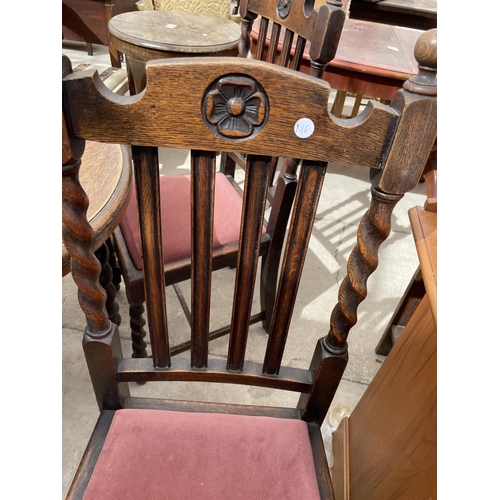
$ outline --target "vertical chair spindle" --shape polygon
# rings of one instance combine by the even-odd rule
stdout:
[[[206,368],[208,364],[208,352],[210,317],[210,309],[213,239],[214,203],[215,175],[216,167],[216,154],[212,152],[196,151],[192,150],[191,155],[191,231],[192,253],[191,280],[191,365],[196,368]]]
[[[274,63],[278,52],[279,37],[281,30],[281,25],[277,23],[272,23],[271,37],[268,50],[267,58],[267,62]]]
[[[290,63],[290,69],[297,71],[299,70],[302,60],[306,44],[306,39],[298,35],[297,38],[295,48],[292,59]]]
[[[246,175],[244,192],[239,247],[236,271],[235,287],[228,353],[227,369],[232,370],[242,370],[243,366],[251,312],[258,262],[260,243],[264,218],[267,190],[269,179],[271,157],[249,155],[246,164]]]
[[[167,367],[171,365],[168,336],[164,275],[164,269],[162,249],[159,173],[158,150],[152,147],[132,146],[132,150],[137,192],[137,198],[144,273],[151,278],[144,281],[148,322],[154,367]]]
[[[283,67],[287,67],[290,57],[293,42],[294,34],[292,30],[286,29],[285,34],[284,40],[282,46],[280,58],[279,65]]]
[[[256,49],[256,53],[255,58],[258,60],[262,60],[263,58],[264,49],[266,44],[266,40],[269,22],[267,18],[261,16],[260,23],[260,27],[259,32]],[[250,15],[249,17],[254,19],[258,16]],[[252,25],[251,23],[249,28],[250,34]],[[251,48],[251,42],[248,47]],[[253,20],[250,22],[253,23]]]
[[[309,240],[311,235],[322,186],[328,163],[304,161],[301,170],[294,209],[292,214],[288,238],[284,254],[280,280],[273,313],[266,352],[263,367],[263,372],[272,375],[278,375],[284,351],[289,327],[299,285],[301,275],[307,252]],[[279,315],[275,313],[279,310]]]

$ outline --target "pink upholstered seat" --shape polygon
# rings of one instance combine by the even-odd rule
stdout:
[[[190,193],[190,176],[186,175],[160,176],[161,212],[164,263],[170,263],[190,256],[191,248]],[[214,248],[218,248],[230,243],[238,241],[241,221],[242,199],[223,173],[217,173],[215,184],[214,235]],[[120,226],[133,262],[137,269],[142,269],[135,187],[132,185],[132,193],[129,204],[120,223]]]
[[[135,409],[117,410],[85,495],[83,500],[225,500],[319,500],[319,493],[307,425],[304,421],[267,417]]]

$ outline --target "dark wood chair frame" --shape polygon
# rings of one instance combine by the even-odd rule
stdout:
[[[375,352],[380,355],[387,356],[407,325],[426,293],[425,286],[420,266],[418,266],[389,322],[387,327],[375,349]],[[431,151],[431,153],[423,173],[423,179],[426,183],[427,191],[427,198],[424,204],[424,210],[437,213],[437,140]]]
[[[314,0],[298,0],[289,3],[286,12],[280,7],[284,2],[270,2],[266,0],[244,0],[239,4],[242,18],[242,34],[239,44],[240,57],[246,58],[250,49],[252,24],[259,14],[267,25],[271,22],[274,36],[269,55],[263,58],[268,61],[295,70],[299,69],[306,41],[311,42],[312,76],[321,77],[329,61],[334,58],[345,18],[341,1],[333,1],[314,10]],[[251,324],[261,321],[265,331],[269,332],[276,294],[278,273],[283,244],[297,186],[297,160],[288,160],[283,166],[278,179],[268,192],[268,199],[273,202],[268,220],[263,220],[267,232],[262,238],[259,252],[262,257],[260,279],[260,311],[252,315]],[[148,357],[147,350],[144,313],[145,294],[143,280],[143,271],[136,268],[131,258],[121,228],[116,229],[110,247],[110,254],[116,251],[118,265],[114,267],[114,285],[119,288],[121,274],[125,285],[129,308],[132,345],[135,357]],[[192,323],[191,312],[178,283],[190,279],[190,258],[164,265],[165,286],[173,285],[188,322]],[[236,266],[238,243],[214,249],[212,271]],[[220,162],[222,171],[242,196],[241,188],[234,178],[235,173],[234,160],[243,168],[245,161],[240,155],[222,152]],[[230,324],[210,332],[210,340],[229,334]],[[175,355],[190,349],[190,340],[171,347],[171,354]],[[284,45],[278,44],[281,28],[286,29]],[[264,35],[259,43],[259,54],[262,55],[265,45]],[[272,159],[273,171],[269,179],[273,179],[278,157]],[[281,55],[276,62],[276,54],[279,48]]]
[[[351,120],[341,120],[328,113],[329,85],[318,79],[263,62],[229,58],[193,58],[147,63],[148,85],[144,95],[129,97],[114,95],[100,83],[97,73],[68,74],[63,80],[63,239],[72,259],[71,271],[77,285],[80,303],[87,320],[82,346],[101,415],[67,498],[82,498],[114,414],[119,408],[148,408],[194,412],[231,413],[301,419],[308,424],[321,499],[335,498],[320,433],[320,429],[348,361],[347,336],[357,320],[356,310],[367,294],[367,280],[377,267],[379,247],[390,233],[392,211],[403,195],[417,185],[436,137],[437,82],[436,78],[437,54],[436,29],[421,36],[415,51],[420,73],[407,81],[388,106],[371,101],[361,115]],[[117,325],[110,321],[106,310],[106,291],[98,284],[101,267],[93,252],[94,236],[86,217],[87,198],[77,178],[85,140],[131,144],[136,178],[145,271],[145,290],[152,358],[123,358]],[[358,228],[358,240],[347,263],[347,274],[340,287],[338,301],[330,315],[330,330],[317,343],[309,369],[281,366],[288,330],[328,161],[371,168],[372,200]],[[193,241],[191,271],[192,287],[192,324],[191,359],[173,358],[170,353],[163,268],[157,147],[192,149],[192,223]],[[212,260],[213,193],[217,151],[243,152],[247,160],[242,221],[227,361],[208,357],[208,343]],[[268,183],[274,156],[303,158],[267,346],[263,362],[245,362],[246,345]],[[297,408],[271,408],[211,403],[182,402],[130,397],[128,382],[181,380],[244,384],[300,392]],[[235,85],[257,85],[259,118],[251,135],[238,140],[211,127],[213,104],[219,84],[230,81]],[[298,119],[308,117],[316,124],[313,135],[300,140],[293,132]],[[69,73],[68,61],[63,58],[63,75]],[[229,111],[239,116],[240,105]]]
[[[304,0],[293,2],[278,1],[276,5],[265,0],[243,0],[240,4],[240,10],[242,35],[239,44],[239,57],[248,58],[252,53],[252,28],[255,20],[260,17],[260,28],[257,43],[252,58],[276,64],[299,71],[307,43],[310,44],[309,55],[311,62],[309,74],[321,79],[329,62],[335,57],[345,17],[341,0],[328,0],[318,9],[314,9],[314,0]],[[244,169],[246,160],[238,153],[224,153],[221,162],[221,171],[234,178],[236,165]],[[280,175],[287,178],[290,185],[294,179],[296,184],[296,162],[290,160],[281,169]],[[274,181],[274,171],[270,177],[269,202],[273,200],[275,190]],[[279,158],[273,158],[273,168],[275,172]],[[267,34],[270,33],[270,42],[266,43]]]

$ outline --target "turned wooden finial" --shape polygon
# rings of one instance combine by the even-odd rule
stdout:
[[[414,53],[415,58],[418,64],[419,70],[418,74],[413,76],[403,84],[404,89],[411,92],[420,94],[433,96],[437,95],[437,29],[431,29],[422,34],[417,41],[415,46]]]

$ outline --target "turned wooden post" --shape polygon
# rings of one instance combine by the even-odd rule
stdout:
[[[114,367],[116,361],[122,357],[117,325],[109,320],[106,308],[107,291],[100,285],[101,265],[93,250],[95,238],[95,233],[87,219],[88,198],[79,181],[79,171],[86,142],[71,137],[64,113],[64,105],[65,99],[63,94],[62,137],[62,199],[63,241],[71,258],[71,274],[78,288],[78,300],[86,318],[87,325],[84,333],[83,346],[99,409],[119,409],[121,396],[128,396],[128,386],[117,382]],[[63,55],[63,78],[72,72],[69,60]]]
[[[251,34],[253,23],[257,17],[255,13],[248,11],[247,7],[247,1],[243,0],[240,5],[241,25],[241,36],[238,45],[239,57],[247,58],[251,48],[252,42],[251,38]]]
[[[113,280],[113,269],[110,264],[110,254],[108,245],[105,243],[94,252],[101,265],[101,272],[99,278],[99,282],[106,292],[106,301],[105,306],[109,319],[119,327],[121,323],[121,316],[119,313],[119,306],[116,300],[116,289]]]
[[[392,212],[396,204],[404,195],[418,184],[437,135],[437,30],[433,29],[423,34],[416,43],[415,56],[419,66],[419,73],[406,81],[402,89],[396,93],[389,105],[401,115],[383,168],[372,171],[372,198],[370,206],[360,223],[358,228],[357,243],[348,260],[347,273],[339,288],[338,301],[331,314],[330,329],[327,335],[319,340],[310,368],[317,373],[312,394],[302,394],[298,404],[299,408],[304,409],[304,420],[322,423],[338,386],[348,360],[347,336],[357,321],[357,308],[367,295],[367,280],[378,266],[378,249],[390,234]]]
[[[335,57],[345,20],[346,14],[342,7],[342,2],[339,0],[328,0],[325,4],[321,6],[319,10],[318,21],[315,26],[309,51],[309,56],[311,60],[311,68],[309,74],[314,77],[321,78],[329,62]]]

